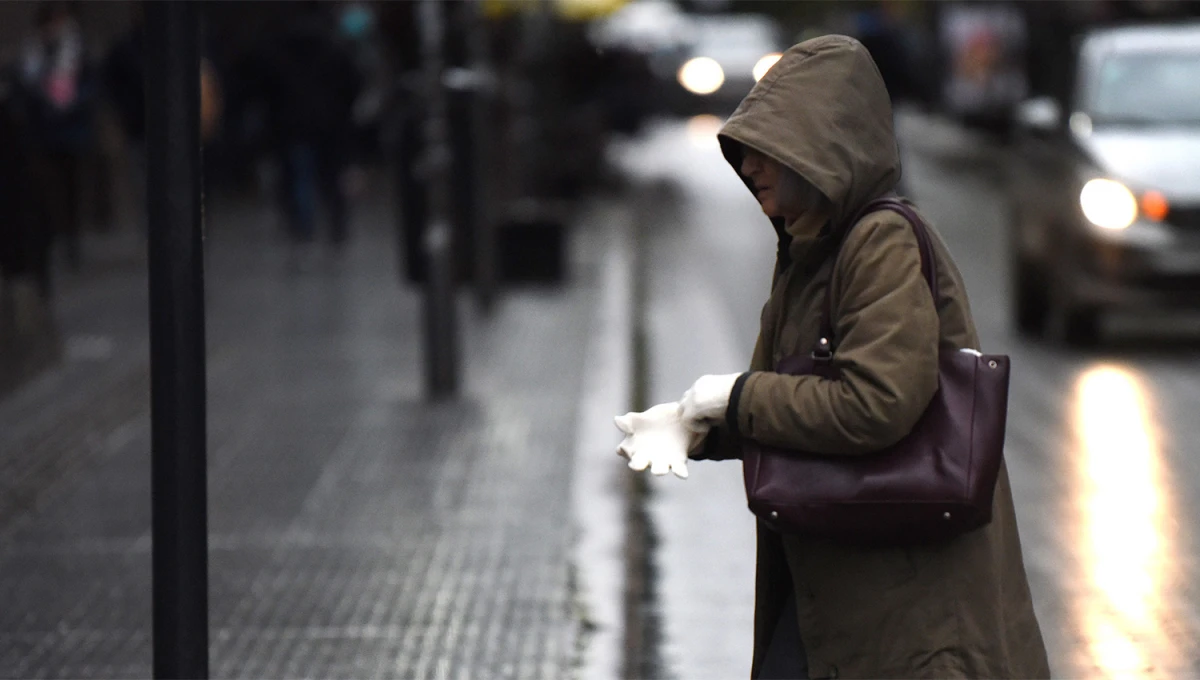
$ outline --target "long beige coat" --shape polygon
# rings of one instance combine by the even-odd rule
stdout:
[[[744,144],[772,157],[814,184],[831,201],[833,214],[776,225],[781,237],[780,256],[748,377],[735,390],[726,427],[719,429],[717,458],[732,456],[736,436],[836,456],[866,456],[899,440],[910,430],[936,392],[938,350],[980,347],[962,278],[942,240],[933,229],[942,303],[938,309],[920,272],[917,240],[903,217],[887,211],[868,215],[849,232],[835,260],[828,225],[844,225],[865,203],[892,190],[901,174],[889,98],[875,65],[862,45],[847,37],[827,36],[793,46],[754,88],[719,133],[724,153],[738,171]],[[865,678],[1048,678],[1048,660],[1027,583],[1007,471],[1002,469],[995,495],[994,518],[989,525],[942,545],[916,548],[859,548],[777,533],[759,524],[754,664],[756,675],[790,588],[795,592],[798,622],[812,677]],[[827,285],[833,287],[836,360],[842,380],[772,373],[779,359],[814,346]]]

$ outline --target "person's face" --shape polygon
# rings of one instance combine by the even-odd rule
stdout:
[[[784,217],[781,208],[779,194],[779,185],[783,172],[782,164],[756,150],[745,148],[740,171],[744,176],[750,179],[756,197],[764,214],[770,217]]]

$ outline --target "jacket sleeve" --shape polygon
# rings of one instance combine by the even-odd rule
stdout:
[[[913,428],[938,388],[939,323],[932,295],[920,270],[919,247],[910,226],[903,219],[886,213],[860,224],[847,235],[833,274],[836,343],[834,361],[841,379],[829,380],[815,376],[791,376],[762,371],[750,373],[730,401],[727,422],[734,430],[731,435],[748,437],[764,444],[830,455],[863,454],[877,451],[897,442]]]
[[[728,426],[715,426],[710,431],[701,445],[689,453],[689,458],[693,460],[723,460],[740,459],[742,455],[740,444],[742,438],[732,434],[732,428]],[[769,360],[767,348],[760,333],[751,360],[751,366],[769,365]]]

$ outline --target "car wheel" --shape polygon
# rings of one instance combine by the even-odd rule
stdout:
[[[1036,267],[1018,257],[1013,267],[1013,307],[1014,319],[1017,329],[1022,334],[1037,338],[1044,335],[1049,317],[1050,305],[1046,290],[1045,279]]]
[[[1063,340],[1068,346],[1077,347],[1093,347],[1100,343],[1102,312],[1099,308],[1090,306],[1076,306],[1065,310],[1063,322]]]

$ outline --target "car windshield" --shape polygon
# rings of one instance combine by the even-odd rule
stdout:
[[[694,30],[694,50],[697,56],[707,56],[721,63],[747,61],[752,64],[766,53],[778,49],[778,39],[771,25],[764,21],[748,19],[741,20],[730,18],[695,22]]]
[[[1200,125],[1200,52],[1152,52],[1113,54],[1102,60],[1096,75],[1090,99],[1089,113],[1095,124],[1136,125]]]

